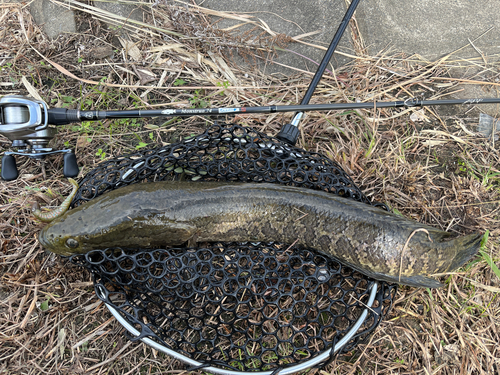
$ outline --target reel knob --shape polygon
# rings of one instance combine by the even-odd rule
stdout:
[[[79,174],[79,170],[77,162],[76,156],[73,152],[69,152],[64,155],[64,160],[63,173],[65,177],[75,177]],[[3,168],[2,171],[3,173]]]
[[[5,155],[2,157],[1,172],[1,178],[6,181],[11,181],[17,179],[18,175],[18,172],[15,159],[13,155]]]

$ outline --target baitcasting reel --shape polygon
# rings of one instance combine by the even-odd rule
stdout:
[[[57,150],[47,147],[49,142],[57,132],[56,128],[49,126],[68,124],[77,120],[77,118],[68,118],[66,109],[48,109],[46,103],[42,101],[15,95],[0,97],[0,133],[12,141],[12,147],[18,151],[6,151],[2,159],[1,178],[7,181],[14,180],[19,176],[14,155],[22,155],[37,159],[41,159],[48,155],[59,153],[64,153],[64,165],[63,172],[66,177],[76,177],[79,172],[76,157],[72,150]],[[69,110],[71,115],[74,110]]]

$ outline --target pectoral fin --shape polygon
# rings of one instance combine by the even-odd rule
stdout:
[[[122,242],[129,240],[126,246],[143,246],[147,247],[152,246],[174,246],[181,245],[191,240],[197,232],[197,227],[186,223],[159,219],[149,218],[145,220],[137,219],[129,222],[133,226],[128,228],[122,228],[121,234],[122,236]]]
[[[401,276],[401,280],[397,276],[392,282],[415,287],[438,288],[442,287],[443,284],[432,278],[424,276]]]
[[[439,288],[444,285],[433,278],[421,275],[407,276],[394,276],[372,272],[364,272],[366,275],[378,280],[386,281],[390,283],[394,283],[404,285],[415,287],[434,288]]]
[[[189,241],[189,245],[195,240],[197,229],[195,226],[183,223],[173,223],[169,226],[168,233],[168,242],[174,245],[180,245],[184,243]]]

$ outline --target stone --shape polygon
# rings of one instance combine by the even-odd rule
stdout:
[[[30,3],[30,11],[36,23],[42,27],[45,34],[51,39],[57,38],[60,34],[67,33],[72,33],[76,32],[76,26],[74,12],[66,7],[52,3],[50,0],[35,0]]]
[[[412,1],[390,0],[362,0],[357,10],[356,17],[369,54],[373,56],[385,51],[403,52],[408,56],[415,54],[431,62],[451,54],[448,61],[453,61],[453,66],[462,66],[450,70],[450,75],[455,78],[470,77],[479,81],[487,81],[493,78],[497,84],[496,73],[497,69],[493,64],[500,62],[500,34],[497,29],[500,18],[500,8],[497,0],[445,0],[441,1],[429,0]],[[481,105],[439,106],[435,108],[443,117],[466,117],[477,120],[480,113],[487,113],[492,116],[499,116],[500,105]],[[464,84],[456,88],[457,93],[444,99],[462,99],[492,97],[498,97],[494,86]],[[475,57],[474,66],[465,60]]]
[[[102,45],[104,46],[100,46],[93,48],[92,52],[92,56],[96,59],[102,59],[112,57],[114,53],[113,48],[109,45]]]
[[[500,120],[494,118],[488,115],[481,113],[480,115],[478,127],[477,131],[483,135],[488,138],[492,138],[498,142],[500,134]]]
[[[94,6],[98,8],[117,15],[123,17],[128,20],[143,21],[143,11],[139,8],[141,7],[131,4],[109,1],[111,2],[107,2],[95,1]],[[114,29],[119,27],[125,22],[121,21],[116,21],[121,25],[119,26],[114,23],[108,23],[109,27]],[[124,34],[122,30],[120,30],[119,35],[123,35]]]

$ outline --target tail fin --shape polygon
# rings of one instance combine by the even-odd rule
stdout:
[[[470,235],[457,238],[454,241],[457,249],[457,253],[455,257],[446,271],[452,271],[459,268],[472,258],[476,254],[477,254],[480,248],[481,242],[483,235],[475,233]]]
[[[482,239],[482,235],[477,233],[457,238],[450,241],[457,250],[455,255],[447,269],[438,272],[450,272],[464,265],[469,260],[479,251]],[[423,275],[405,276],[392,276],[385,274],[374,272],[369,272],[359,269],[360,272],[375,279],[405,285],[416,287],[438,288],[443,286],[441,283],[434,279]],[[436,242],[450,236],[445,232],[433,233],[433,238]]]

